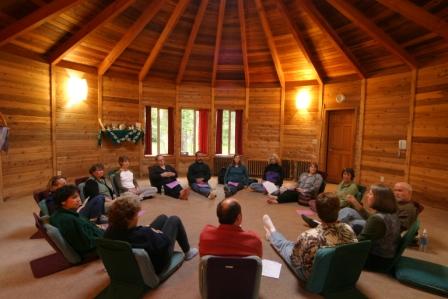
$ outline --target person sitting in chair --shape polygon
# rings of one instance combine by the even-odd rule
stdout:
[[[116,199],[108,211],[109,222],[109,226],[105,233],[104,237],[110,239],[124,241],[130,243],[131,247],[144,249],[148,254],[157,274],[161,273],[169,263],[173,254],[176,241],[185,254],[185,260],[190,260],[198,254],[198,249],[190,247],[186,231],[180,218],[176,216],[159,215],[149,226],[142,226],[138,225],[139,213],[141,210],[140,200],[134,195],[126,195]]]
[[[66,177],[65,177],[61,175],[56,175],[58,176],[53,176],[49,181],[47,186],[48,192],[48,196],[44,199],[39,202],[39,206],[41,210],[41,215],[51,215],[55,212],[56,208],[55,202],[54,199],[54,192],[58,189],[67,184]]]
[[[337,222],[340,201],[334,193],[321,193],[317,198],[316,203],[317,213],[322,222],[318,227],[310,229],[302,233],[295,242],[287,240],[274,226],[271,219],[268,215],[263,215],[264,228],[266,232],[266,237],[277,252],[294,270],[300,280],[307,281],[311,273],[315,254],[320,247],[329,246],[357,242],[356,236],[350,226],[346,224]]]
[[[189,188],[183,189],[180,183],[177,179],[177,172],[173,166],[165,164],[164,156],[159,154],[155,158],[157,165],[151,166],[149,175],[151,183],[154,184],[154,187],[163,187],[165,195],[183,200],[188,200],[189,192]]]
[[[89,197],[92,198],[99,194],[104,196],[106,201],[110,201],[114,198],[115,194],[114,195],[113,189],[107,182],[104,177],[104,165],[100,163],[96,163],[90,167],[89,172],[91,176],[86,182],[83,190],[85,198]],[[95,191],[98,190],[98,192]]]
[[[316,162],[312,162],[309,167],[309,171],[300,175],[298,182],[297,187],[292,189],[287,189],[282,192],[279,196],[271,195],[267,202],[270,204],[274,204],[291,202],[308,203],[309,200],[315,198],[323,182],[323,178],[318,172],[318,166]]]
[[[96,255],[96,238],[103,236],[104,231],[88,220],[80,215],[77,211],[81,204],[78,189],[75,185],[66,185],[55,191],[54,196],[56,210],[50,217],[50,224],[58,228],[61,234],[64,238],[82,258],[93,255]]]
[[[253,232],[249,231],[245,231],[241,228],[242,218],[241,206],[237,200],[233,198],[228,198],[221,201],[217,207],[217,215],[220,225],[216,227],[212,225],[206,225],[200,234],[199,251],[201,256],[207,255],[230,256],[249,256],[254,255],[262,257],[262,244],[260,238]]]
[[[149,198],[153,196],[157,193],[157,188],[152,186],[140,188],[138,185],[137,181],[134,176],[133,172],[129,168],[130,163],[128,156],[120,156],[118,160],[119,166],[120,164],[120,169],[116,173],[114,178],[114,182],[116,182],[116,185],[120,194],[126,194],[126,192],[137,195],[142,199]]]
[[[192,190],[206,197],[211,200],[216,198],[216,192],[212,190],[208,182],[211,176],[211,172],[209,166],[205,163],[203,161],[204,154],[199,151],[195,153],[195,162],[190,165],[188,169],[187,176],[189,184]]]
[[[411,185],[405,182],[397,182],[394,186],[393,192],[398,205],[398,216],[400,220],[401,226],[401,231],[405,231],[409,229],[413,223],[417,220],[418,215],[423,211],[424,207],[419,203],[413,200],[412,199],[412,189]]]

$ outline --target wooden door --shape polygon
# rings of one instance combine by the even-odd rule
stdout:
[[[326,164],[328,176],[326,181],[333,183],[339,183],[341,180],[341,172],[343,168],[350,167],[354,168],[353,163],[354,135],[355,127],[354,122],[355,114],[355,110],[337,110],[328,112],[328,125],[327,158]]]

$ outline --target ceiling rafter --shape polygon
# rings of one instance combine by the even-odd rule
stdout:
[[[201,25],[204,16],[208,5],[209,0],[202,0],[201,4],[195,17],[195,20],[191,31],[189,37],[180,65],[177,76],[176,80],[176,84],[180,84],[182,82],[184,73],[192,51],[193,46]]]
[[[398,13],[407,18],[413,22],[427,29],[432,32],[436,33],[448,41],[448,23],[441,18],[430,13],[424,9],[416,5],[410,1],[396,0],[376,0],[381,4]]]
[[[342,40],[336,32],[330,25],[326,20],[320,13],[310,0],[296,0],[300,6],[328,38],[341,55],[345,57],[346,59],[354,69],[359,77],[363,79],[367,77],[367,75],[356,58],[353,54],[345,45]]]
[[[322,84],[325,77],[325,75],[319,67],[319,62],[315,59],[298,29],[296,24],[288,12],[288,10],[282,0],[277,0],[277,7],[282,17],[286,22],[287,26],[298,46],[307,60],[311,65],[319,83]]]
[[[216,37],[215,46],[214,57],[212,73],[212,87],[215,87],[216,77],[217,68],[219,57],[219,52],[221,44],[222,32],[223,25],[225,12],[226,0],[220,0],[220,2],[218,16],[217,30]]]
[[[376,40],[391,52],[401,59],[412,69],[417,68],[417,64],[416,60],[399,45],[373,22],[366,18],[361,12],[346,1],[338,0],[326,0],[342,14],[364,30],[374,39]]]
[[[161,8],[166,0],[153,0],[153,2],[145,9],[141,15],[137,20],[129,29],[115,46],[100,64],[98,68],[98,74],[103,76],[106,72],[115,61],[130,44],[140,33],[144,28],[148,24]]]
[[[249,69],[247,53],[247,45],[246,32],[245,15],[245,11],[244,4],[243,0],[238,0],[238,13],[240,28],[242,54],[245,79],[245,87],[249,87],[250,84]]]
[[[274,39],[268,23],[268,22],[264,8],[261,2],[261,0],[254,0],[256,5],[257,10],[260,20],[261,21],[264,33],[267,40],[270,51],[274,64],[280,84],[283,88],[285,86],[285,82],[283,70],[282,70],[278,54],[275,45]]]
[[[180,0],[176,6],[165,27],[164,28],[157,41],[147,58],[139,74],[139,80],[143,81],[161,50],[165,42],[169,36],[187,7],[190,1],[191,0]]]
[[[91,20],[77,32],[61,45],[48,54],[49,62],[54,65],[58,63],[74,49],[78,45],[92,32],[96,29],[122,12],[132,4],[136,0],[119,0],[114,2],[107,7],[100,13]]]
[[[0,31],[0,46],[2,46],[9,42],[19,35],[23,33],[33,29],[39,26],[51,18],[76,5],[83,0],[61,0],[59,1],[54,1],[38,9],[26,16],[18,20]]]

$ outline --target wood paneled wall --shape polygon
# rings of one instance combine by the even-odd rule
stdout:
[[[57,171],[70,178],[88,175],[88,171],[91,165],[100,161],[100,152],[97,145],[98,123],[98,82],[96,74],[77,71],[70,69],[59,67],[55,67],[55,74],[56,100],[56,159]],[[70,107],[68,98],[67,89],[68,80],[70,76],[86,79],[88,86],[88,94],[86,100]]]
[[[448,63],[440,66],[422,69],[418,72],[414,116],[412,142],[412,152],[410,162],[410,176],[409,180],[414,189],[414,193],[415,197],[422,200],[432,206],[448,209],[448,194],[447,190],[448,172],[448,122],[447,118],[448,112]]]
[[[284,128],[283,147],[282,158],[287,159],[307,161],[318,161],[318,154],[319,150],[318,143],[318,139],[320,139],[320,130],[321,122],[319,106],[320,104],[319,89],[319,85],[299,86],[292,86],[286,85]],[[309,107],[305,110],[298,110],[296,107],[296,95],[300,92],[309,93],[310,99]]]
[[[325,159],[325,146],[326,114],[333,109],[355,109],[358,121],[353,167],[361,169],[357,176],[359,181],[366,185],[379,182],[381,176],[387,185],[391,185],[395,182],[409,179],[414,188],[415,199],[420,200],[425,204],[448,209],[447,188],[445,182],[448,177],[448,130],[446,119],[448,107],[448,64],[419,69],[416,77],[410,72],[342,83],[327,84],[322,87],[313,83],[287,83],[285,88],[284,115],[282,124],[282,89],[277,87],[252,87],[247,90],[243,86],[219,85],[213,88],[207,83],[199,85],[186,83],[177,86],[173,83],[149,80],[139,83],[137,79],[108,76],[99,79],[95,72],[85,71],[81,72],[62,67],[55,67],[53,74],[55,102],[55,119],[51,118],[51,103],[50,68],[48,64],[3,53],[0,57],[0,110],[5,116],[11,129],[9,154],[2,153],[1,171],[4,197],[12,198],[30,194],[34,189],[44,186],[51,175],[59,171],[70,178],[86,175],[90,165],[99,161],[105,163],[107,170],[117,166],[117,157],[123,153],[130,157],[132,167],[143,176],[147,176],[147,167],[154,163],[153,157],[143,157],[143,145],[113,145],[104,140],[102,149],[97,146],[98,116],[103,116],[103,123],[132,123],[144,121],[144,105],[175,108],[177,120],[181,108],[211,109],[210,120],[213,124],[215,109],[244,109],[246,114],[244,154],[246,159],[264,159],[272,152],[280,153],[283,159],[306,160],[317,160],[322,166]],[[74,107],[67,107],[66,82],[71,73],[88,80],[89,94],[86,101]],[[167,163],[176,165],[182,175],[192,161],[192,157],[181,157],[177,149],[175,155],[166,157]],[[296,93],[305,88],[311,96],[311,103],[306,112],[296,109]],[[180,124],[176,122],[175,135],[175,150],[180,147]],[[213,156],[215,127],[210,127],[210,160]],[[399,156],[398,143],[400,139],[409,141],[407,150],[401,151]],[[348,100],[342,104],[337,104],[334,97],[339,93],[343,93]],[[56,155],[52,153],[52,138],[54,138]],[[55,121],[55,133],[51,133],[52,121]],[[51,166],[55,157],[56,167]]]
[[[9,153],[0,153],[2,178],[3,186],[0,185],[1,193],[5,199],[31,194],[33,190],[45,185],[52,173],[51,121],[49,85],[49,68],[46,64],[4,53],[0,57],[0,111],[4,116],[10,129],[9,140]]]
[[[360,179],[365,184],[379,183],[380,176],[384,177],[384,183],[391,185],[398,181],[403,181],[405,178],[405,169],[406,153],[399,153],[398,148],[398,140],[406,140],[408,131],[409,119],[409,101],[411,90],[411,73],[404,73],[377,78],[367,79],[367,95],[365,104],[362,154]]]
[[[134,124],[140,122],[139,99],[139,88],[137,80],[123,79],[124,78],[103,77],[102,95],[102,120],[104,125],[111,124],[118,125],[122,123],[129,124]],[[127,142],[120,145],[114,144],[109,139],[104,139],[102,145],[100,159],[105,165],[105,169],[111,169],[119,167],[117,158],[121,155],[127,155],[130,160],[130,167],[135,173],[139,173],[140,169],[140,142],[136,144]]]
[[[251,88],[249,94],[249,111],[248,124],[247,141],[244,154],[246,158],[266,160],[270,154],[275,153],[280,154],[280,111],[281,105],[280,101],[281,95],[281,90],[278,88]]]

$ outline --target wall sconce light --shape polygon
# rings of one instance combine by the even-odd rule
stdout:
[[[78,77],[72,76],[70,76],[68,80],[67,87],[67,92],[68,102],[66,106],[71,107],[81,102],[82,101],[86,100],[88,92],[88,87],[86,79],[82,79]]]
[[[303,89],[297,92],[295,100],[296,100],[296,108],[300,110],[307,110],[310,105],[311,100],[311,96],[309,90],[305,89]]]

